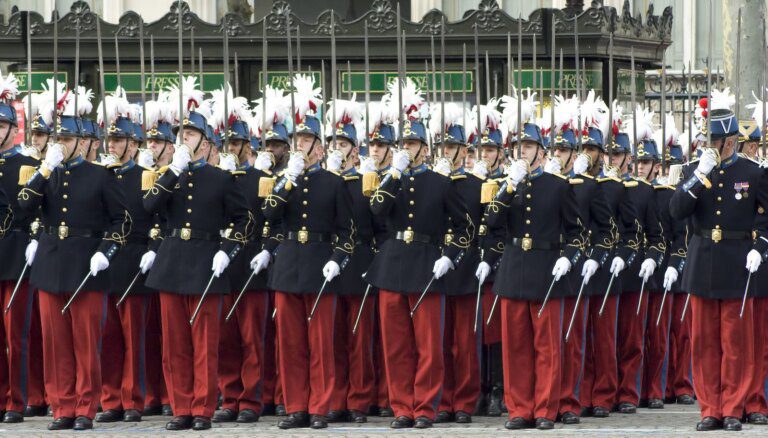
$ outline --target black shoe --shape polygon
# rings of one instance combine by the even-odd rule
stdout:
[[[102,423],[110,423],[115,422],[122,421],[124,413],[122,410],[109,409],[97,415],[96,421]]]
[[[768,424],[768,417],[761,413],[755,412],[754,412],[747,415],[747,422],[751,424],[761,425],[765,425]],[[8,415],[7,413],[6,416]]]
[[[286,416],[287,414],[287,412],[285,406],[286,405],[280,404],[276,406],[275,411],[275,416]]]
[[[389,407],[384,407],[380,409],[379,416],[382,417],[388,418],[389,417],[394,417],[394,413],[392,409]]]
[[[541,430],[547,430],[554,429],[554,422],[546,418],[537,418],[535,421],[535,425],[536,429]]]
[[[664,404],[663,400],[659,399],[649,399],[648,402],[648,409],[664,409]]]
[[[287,416],[287,418],[278,422],[277,426],[281,429],[305,428],[310,426],[309,416],[307,412],[296,412],[298,413],[293,413]]]
[[[347,421],[348,416],[346,410],[331,410],[326,417],[327,423],[338,423]]]
[[[225,408],[215,413],[213,417],[213,422],[235,422],[238,417],[238,413],[231,409]]]
[[[193,419],[192,415],[186,415],[182,416],[176,416],[168,422],[165,426],[166,430],[174,431],[187,430],[191,428]]]
[[[163,408],[160,404],[155,406],[147,406],[143,409],[142,414],[144,416],[158,416],[163,414]]]
[[[237,423],[251,423],[258,422],[260,417],[254,410],[250,409],[243,409],[238,413],[236,420]]]
[[[172,417],[174,415],[173,412],[171,405],[162,405],[162,415],[164,416],[168,416]]]
[[[633,404],[628,402],[623,402],[618,404],[618,412],[622,413],[623,414],[635,414],[636,412],[637,407]]]
[[[452,422],[454,418],[452,413],[447,411],[439,411],[436,416],[434,422],[437,423],[445,423]]]
[[[416,418],[415,422],[413,427],[419,429],[424,429],[433,427],[433,421],[426,417],[422,416]]]
[[[465,424],[472,423],[472,418],[470,414],[463,411],[457,411],[455,415],[455,419],[456,423]]]
[[[199,416],[195,416],[192,422],[192,430],[199,431],[211,429],[211,419],[208,417]]]
[[[3,422],[6,423],[19,423],[24,421],[24,417],[22,413],[17,411],[6,411],[3,417]]]
[[[569,411],[564,413],[563,413],[561,417],[561,422],[564,424],[572,425],[573,424],[579,424],[580,422],[580,418],[574,413]]]
[[[742,431],[742,423],[738,418],[734,417],[725,417],[723,421],[723,429],[727,431]]]
[[[274,403],[268,403],[263,406],[261,411],[261,415],[264,416],[274,416],[275,414],[275,409],[276,407]]]
[[[310,426],[308,426],[312,429],[324,429],[328,427],[328,421],[326,417],[327,416],[319,415],[312,415],[310,419]]]
[[[414,420],[409,417],[405,416],[400,416],[391,422],[390,427],[394,429],[411,428],[414,426]]]
[[[47,429],[50,430],[68,430],[73,428],[74,422],[74,418],[68,417],[59,417],[52,422],[48,424]]]
[[[31,406],[27,406],[24,412],[24,417],[45,416],[47,413],[47,406],[43,405],[44,406],[35,406],[29,405]]]
[[[142,414],[137,410],[133,409],[129,409],[125,411],[123,421],[126,422],[140,422],[142,419]]]
[[[591,407],[583,407],[581,410],[579,417],[591,417],[594,415],[593,408]]]
[[[593,416],[597,418],[605,418],[609,417],[610,413],[609,409],[608,409],[604,407],[597,406],[592,409],[592,416]]]
[[[487,412],[488,416],[495,417],[502,415],[502,408],[501,406],[503,397],[503,393],[501,388],[495,385],[491,390],[488,403],[488,408]]]
[[[529,424],[526,420],[521,417],[514,417],[514,418],[507,420],[504,425],[505,429],[516,430],[529,428]]]
[[[349,415],[351,419],[352,422],[360,424],[363,423],[367,423],[367,418],[366,414],[361,411],[356,410],[352,409],[354,410],[350,410]]]
[[[93,428],[93,423],[91,419],[87,417],[83,416],[78,416],[74,421],[72,429],[75,430],[88,430]]]
[[[687,394],[683,394],[683,395],[678,396],[676,400],[677,404],[687,405],[691,405],[695,404],[695,400],[692,396]]]
[[[718,430],[723,427],[723,423],[718,419],[714,417],[710,416],[703,418],[701,422],[697,423],[696,428],[697,431],[709,431]]]

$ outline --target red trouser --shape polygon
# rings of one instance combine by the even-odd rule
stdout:
[[[437,292],[427,293],[413,317],[410,316],[410,311],[419,298],[419,294],[406,294],[384,290],[379,291],[379,305],[384,355],[390,404],[395,416],[405,416],[410,418],[423,417],[434,420],[441,393],[444,380],[443,347],[443,327],[445,308],[445,296]]]
[[[161,291],[160,299],[163,345],[163,370],[173,413],[177,416],[201,416],[210,418],[214,412],[217,404],[217,385],[219,334],[222,305],[221,295],[210,295],[204,300],[193,326],[189,321],[202,295],[185,295]]]
[[[563,298],[564,308],[562,324],[562,336],[563,336],[560,392],[559,409],[560,414],[570,412],[579,415],[582,407],[580,395],[581,383],[583,378],[586,343],[587,318],[589,314],[588,310],[590,302],[589,297],[582,297],[575,315],[573,325],[567,341],[564,340],[576,303],[576,297]]]
[[[3,323],[0,329],[0,410],[23,412],[27,403],[26,395],[29,363],[30,325],[34,300],[34,293],[30,290],[28,280],[23,280],[12,305],[7,314],[5,311],[17,281],[0,281],[0,302],[3,314]]]
[[[351,333],[362,302],[362,295],[358,296],[338,296],[335,318],[334,356],[336,365],[334,390],[331,402],[331,410],[352,409],[366,413],[375,402],[376,389],[375,384],[375,372],[373,366],[373,326],[374,296],[368,296],[355,334]]]
[[[687,315],[681,320],[683,308],[685,305],[687,294],[679,293],[674,295],[673,302],[673,312],[671,320],[669,339],[669,354],[670,356],[666,389],[666,397],[678,397],[682,395],[686,395],[693,396],[694,393],[690,375],[691,371],[691,354],[690,325],[691,327],[690,304],[686,311]]]
[[[666,385],[669,357],[668,348],[670,320],[672,316],[672,294],[667,294],[662,311],[661,306],[663,294],[657,293],[648,294],[648,310],[646,320],[645,351],[645,357],[643,361],[643,389],[641,395],[643,399],[663,399]],[[658,317],[661,310],[661,318]],[[656,324],[658,318],[659,325]]]
[[[477,331],[472,329],[475,322],[476,294],[461,296],[446,296],[444,332],[444,355],[445,381],[438,411],[456,412],[461,411],[472,415],[480,395],[480,382],[481,376],[479,359],[482,342],[482,322],[478,321]]]
[[[512,299],[502,297],[499,301],[502,331],[502,350],[504,369],[504,399],[509,412],[509,419],[520,417],[530,422],[537,418],[545,418],[555,421],[558,411],[560,388],[561,358],[561,317],[563,310],[562,299],[550,300],[539,318],[538,314],[541,303],[532,301]]]
[[[579,399],[582,407],[599,407],[611,409],[615,400],[618,378],[616,347],[616,337],[619,297],[612,293],[608,298],[602,315],[598,314],[604,298],[601,294],[590,299],[587,323],[584,374],[579,393]]]
[[[166,387],[163,372],[158,372],[158,370],[163,370],[162,357],[162,329],[160,313],[160,299],[158,294],[150,294],[149,301],[145,333],[145,360],[147,373],[145,378],[147,386],[146,389],[145,406],[150,407],[154,407],[170,404],[169,398]]]
[[[42,330],[41,325],[38,293],[34,289],[31,293],[34,295],[31,312],[31,318],[29,330],[29,354],[28,367],[27,390],[27,406],[44,406],[48,404],[45,395],[45,389],[43,359]]]
[[[42,332],[45,384],[46,393],[53,411],[54,418],[83,416],[93,419],[97,411],[101,381],[100,353],[102,324],[107,304],[107,294],[96,291],[81,291],[65,313],[60,312],[72,294],[55,294],[39,290],[39,298]]]
[[[766,401],[765,389],[766,379],[768,376],[768,349],[765,345],[766,339],[768,335],[768,298],[753,298],[754,340],[754,358],[753,362],[754,366],[750,388],[746,401],[746,413],[759,413],[768,414],[768,404]],[[761,287],[767,287],[768,285],[761,285]]]
[[[691,295],[692,332],[693,380],[695,390],[700,406],[702,418],[709,416],[720,418],[727,416],[741,417],[745,408],[745,400],[750,390],[751,382],[752,363],[754,352],[754,333],[752,299],[747,300],[743,318],[739,317],[742,299],[719,300],[703,298]]]
[[[103,410],[143,410],[146,384],[145,377],[147,371],[145,360],[145,328],[149,299],[149,295],[129,295],[117,309],[116,304],[121,296],[109,295],[106,310],[106,319],[102,331],[103,340],[101,354],[102,380],[101,403]]]
[[[638,301],[640,296],[640,292],[625,292],[620,296],[619,303],[617,339],[621,340],[616,345],[616,349],[619,381],[616,396],[616,403],[627,402],[637,406],[639,402],[642,385],[643,358],[644,352],[644,339],[649,293],[647,289],[643,293],[640,313],[637,312]]]
[[[386,408],[390,407],[387,383],[386,370],[383,348],[383,341],[381,333],[381,320],[379,310],[378,298],[374,297],[374,357],[374,366],[376,374],[377,391],[376,398],[378,407]]]
[[[248,291],[242,297],[232,318],[227,322],[222,317],[219,356],[219,386],[223,400],[222,407],[236,411],[250,409],[260,415],[262,408],[264,338],[266,331],[266,320],[272,316],[267,314],[269,307],[269,295],[262,291]],[[228,313],[235,299],[235,295],[225,295],[224,300],[224,308]]]
[[[488,345],[501,342],[501,323],[500,311],[497,302],[497,305],[492,316],[490,325],[487,325],[488,320],[493,303],[497,296],[492,291],[493,283],[485,283],[482,297],[483,317],[483,344]]]
[[[274,307],[274,293],[270,290],[268,293],[269,305],[265,329],[264,345],[263,390],[262,401],[264,405],[271,404],[276,404],[276,394],[279,387],[277,376],[277,361],[276,357],[277,353],[275,348],[276,334],[275,319],[272,318]]]
[[[275,305],[277,309],[277,326],[279,350],[279,367],[287,413],[308,412],[313,415],[328,415],[333,394],[335,374],[333,336],[335,312],[337,297],[332,294],[324,294],[320,300],[311,322],[307,320],[309,316],[317,294],[294,294],[275,291]]]

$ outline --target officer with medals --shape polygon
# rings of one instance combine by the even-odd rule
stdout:
[[[98,407],[101,376],[100,355],[102,324],[107,297],[104,292],[109,286],[109,276],[105,272],[130,233],[131,223],[122,188],[112,169],[85,161],[78,145],[83,136],[81,121],[74,114],[74,98],[70,95],[57,124],[58,143],[49,146],[43,162],[18,195],[20,209],[34,213],[41,208],[42,229],[36,258],[31,268],[30,283],[39,289],[46,388],[55,420],[48,426],[50,430],[75,429],[90,429]],[[69,301],[68,312],[61,312]]]
[[[670,212],[674,220],[690,221],[692,230],[681,287],[691,294],[693,384],[700,404],[702,421],[697,424],[697,430],[741,430],[741,417],[745,410],[745,398],[751,386],[750,372],[753,360],[754,330],[752,299],[747,297],[742,314],[742,301],[749,276],[757,273],[768,247],[765,210],[768,205],[768,181],[765,171],[753,161],[739,157],[737,153],[738,123],[728,105],[725,93],[713,90],[709,105],[709,141],[699,160],[686,165],[682,182],[678,186],[670,202]],[[751,285],[757,284],[752,277]]]
[[[510,414],[504,426],[509,429],[522,429],[536,426],[539,430],[552,429],[558,412],[561,365],[561,325],[562,299],[551,299],[538,316],[548,286],[554,279],[556,288],[565,287],[560,281],[583,255],[585,230],[582,224],[571,182],[565,177],[544,172],[543,167],[546,153],[540,128],[531,121],[535,108],[535,94],[530,93],[521,104],[522,112],[518,115],[516,98],[502,97],[503,116],[515,136],[510,143],[518,148],[519,159],[512,163],[505,183],[486,209],[486,220],[491,229],[506,229],[505,249],[495,277],[494,291],[499,297],[502,332],[502,353],[504,368],[504,398]]]
[[[206,164],[213,145],[209,137],[206,117],[196,109],[204,94],[197,89],[196,78],[188,76],[180,86],[171,91],[171,101],[181,101],[184,109],[178,120],[183,126],[183,136],[179,134],[180,143],[168,168],[144,195],[144,206],[150,214],[163,213],[167,229],[145,284],[159,291],[162,325],[164,374],[168,386],[174,417],[165,427],[169,430],[209,430],[217,399],[218,360],[221,296],[232,291],[228,276],[222,275],[232,259],[237,256],[253,231],[252,217],[248,210],[247,201],[238,186],[234,176]]]
[[[320,102],[319,89],[314,88],[313,78],[308,75],[298,75],[294,80],[295,124],[292,138],[297,150],[291,156],[283,174],[262,206],[263,213],[270,222],[282,220],[284,238],[278,249],[269,283],[270,289],[275,291],[276,322],[279,346],[279,366],[288,418],[277,423],[280,429],[307,427],[318,429],[327,427],[327,416],[330,410],[335,378],[333,326],[339,281],[335,281],[353,253],[356,235],[348,192],[344,180],[320,167],[324,152],[319,120],[311,108],[318,108]]]

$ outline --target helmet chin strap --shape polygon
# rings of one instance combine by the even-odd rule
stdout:
[[[563,167],[563,169],[567,168],[571,161],[573,156],[573,149],[569,150],[569,154],[568,159],[564,162]]]
[[[9,127],[3,139],[2,143],[0,143],[0,146],[4,146],[8,139],[12,130],[10,124]]]

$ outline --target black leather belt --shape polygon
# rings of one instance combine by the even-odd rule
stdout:
[[[315,243],[324,242],[331,242],[331,234],[327,233],[318,233],[301,230],[299,231],[289,231],[287,234],[287,239],[290,240],[297,241],[301,244],[311,242]]]
[[[751,240],[753,236],[752,232],[744,231],[733,231],[717,229],[695,229],[695,234],[706,239],[710,239],[716,243],[722,240]]]
[[[395,238],[398,240],[404,241],[405,243],[418,242],[439,245],[441,244],[441,239],[433,236],[417,233],[410,230],[404,231],[397,231]]]
[[[178,237],[184,240],[190,240],[192,239],[197,240],[216,241],[220,241],[220,235],[217,233],[213,233],[185,228],[180,229],[173,229],[170,235],[172,237]]]
[[[560,242],[555,242],[535,240],[531,238],[514,238],[510,241],[506,242],[507,245],[515,246],[520,247],[525,251],[533,249],[540,250],[555,250],[560,249]]]
[[[104,235],[103,231],[69,227],[70,226],[62,225],[57,227],[49,226],[43,228],[44,232],[50,235],[56,236],[62,239],[70,237],[87,237],[85,238],[96,237],[100,238]]]

